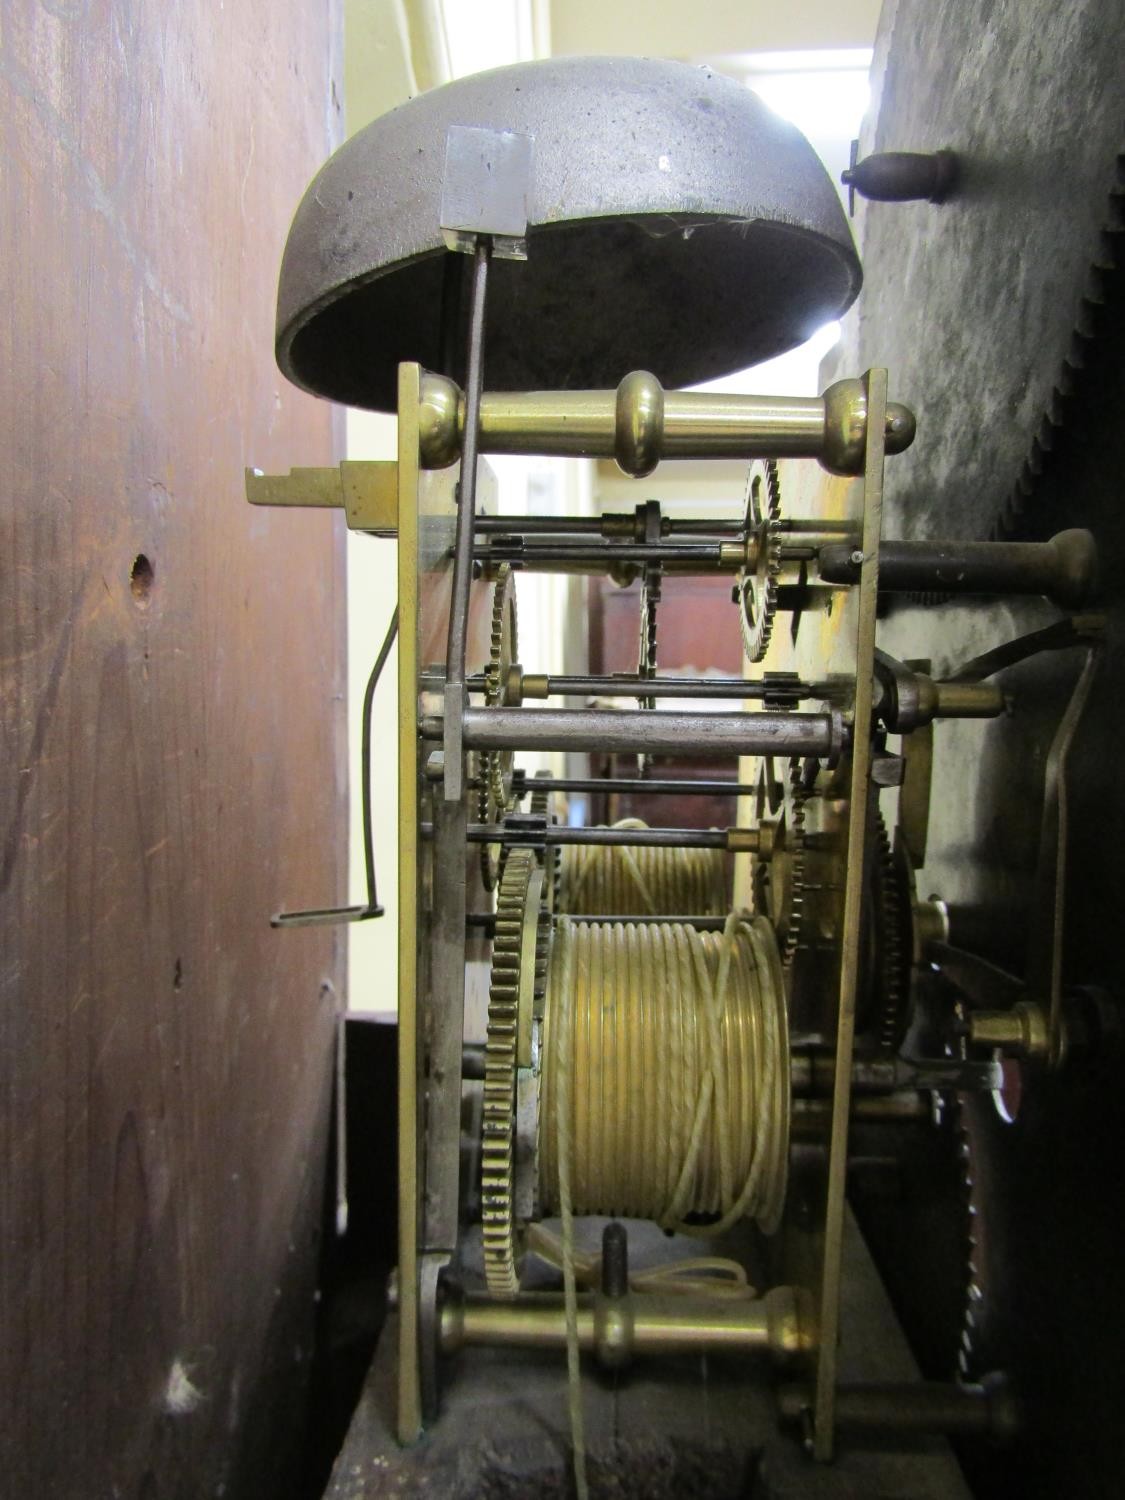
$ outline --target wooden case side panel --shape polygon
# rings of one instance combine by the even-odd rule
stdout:
[[[292,210],[339,133],[336,0],[256,6],[0,3],[0,221],[6,304],[0,323],[0,442],[7,469],[0,495],[5,601],[0,614],[0,870],[0,1387],[5,1393],[4,1492],[57,1497],[287,1494],[296,1480],[301,1406],[309,1359],[335,1012],[343,984],[341,941],[331,929],[272,932],[270,912],[344,898],[342,523],[327,515],[251,510],[242,497],[242,468],[333,463],[341,454],[332,409],[286,385],[273,363],[276,272]]]

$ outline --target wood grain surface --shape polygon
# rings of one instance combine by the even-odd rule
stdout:
[[[344,897],[343,576],[340,526],[330,515],[252,511],[242,500],[242,467],[326,463],[340,455],[332,409],[287,387],[272,362],[275,274],[292,209],[339,133],[338,0],[149,4],[128,0],[0,0],[0,455],[0,735],[0,1494],[25,1497],[285,1496],[292,1488],[310,1341],[334,1017],[342,985],[342,943],[332,929],[272,932],[267,917],[280,906],[325,904]]]

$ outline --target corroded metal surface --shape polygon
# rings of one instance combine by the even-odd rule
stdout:
[[[907,392],[917,414],[920,439],[887,473],[888,534],[984,538],[1032,483],[1044,452],[1035,450],[1037,437],[1050,442],[1054,419],[1063,419],[1097,322],[1104,272],[1113,250],[1102,228],[1120,220],[1116,157],[1123,144],[1119,63],[1125,47],[1125,6],[1118,0],[1075,0],[1063,6],[1038,0],[960,0],[954,5],[921,0],[887,0],[877,43],[870,122],[861,139],[860,156],[872,151],[953,149],[958,155],[959,183],[946,203],[858,203],[856,224],[868,286],[829,365],[846,373],[870,359],[891,371],[891,396]]]
[[[527,263],[497,262],[484,364],[492,390],[613,386],[630,367],[650,370],[668,385],[689,384],[747,366],[793,346],[850,304],[860,284],[859,266],[839,200],[818,158],[799,132],[770,112],[752,92],[705,68],[645,59],[572,58],[492,70],[422,95],[369,125],[335,154],[312,183],[296,214],[282,267],[277,322],[279,364],[289,377],[310,390],[358,405],[393,410],[395,366],[404,359],[439,368],[444,256],[439,219],[448,126],[487,126],[535,136]]]

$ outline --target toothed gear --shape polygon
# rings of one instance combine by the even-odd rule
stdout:
[[[493,594],[489,660],[485,668],[485,703],[488,708],[507,705],[510,699],[509,672],[518,655],[516,603],[514,577],[510,564],[502,563],[497,568]],[[498,824],[511,806],[512,752],[483,751],[479,757],[477,811],[479,821],[485,824]],[[481,878],[486,890],[493,891],[500,876],[502,846],[495,844],[480,845]]]
[[[494,823],[496,816],[491,790],[491,776],[488,761],[488,752],[475,752],[470,761],[470,768],[477,785],[477,821],[483,824]],[[480,868],[481,880],[485,890],[490,892],[495,889],[499,876],[500,846],[486,844],[480,846]]]
[[[494,1297],[510,1299],[519,1292],[515,1176],[517,1055],[521,1005],[533,1004],[540,968],[545,976],[546,952],[537,932],[533,974],[526,973],[523,958],[530,881],[539,868],[532,850],[516,847],[508,856],[498,892],[486,1035],[481,1157],[483,1259],[487,1288]],[[530,920],[538,920],[538,901]]]
[[[978,1350],[985,1304],[981,1267],[983,1247],[977,1226],[982,1207],[981,1189],[974,1166],[972,1113],[975,1106],[972,1096],[951,1092],[942,1096],[944,1107],[952,1112],[952,1125],[959,1164],[960,1189],[964,1216],[964,1297],[957,1337],[956,1376],[968,1382],[977,1376]],[[965,1058],[969,1053],[963,1033],[958,1040],[947,1046],[947,1053]],[[955,1008],[956,1019],[963,1024],[966,1018],[965,1006],[959,1001]]]
[[[799,945],[804,911],[805,864],[804,853],[806,791],[803,779],[803,762],[795,757],[789,764],[789,797],[786,810],[793,840],[793,850],[789,881],[789,897],[787,919],[780,946],[784,966],[790,965]]]
[[[770,919],[775,929],[783,965],[789,968],[800,945],[804,913],[805,867],[804,847],[806,790],[801,758],[792,758],[788,766],[784,805],[775,825],[773,846],[769,858],[757,858],[753,873],[753,892],[755,909]]]
[[[966,1272],[965,1295],[957,1358],[957,1376],[964,1381],[969,1382],[977,1375],[976,1358],[984,1296],[979,1267],[980,1247],[977,1231],[980,1193],[973,1166],[972,1140],[965,1099],[959,1095],[957,1102],[956,1130],[961,1167],[966,1217]]]
[[[762,703],[764,709],[773,710],[793,710],[799,708],[801,700],[801,680],[798,673],[790,672],[765,672],[762,679],[764,689]]]
[[[1077,317],[1046,406],[1033,433],[1029,453],[990,533],[992,540],[1009,541],[1026,534],[1028,516],[1043,478],[1054,462],[1060,439],[1064,435],[1072,413],[1081,405],[1089,379],[1086,372],[1092,347],[1114,323],[1109,308],[1122,294],[1122,268],[1125,263],[1125,153],[1115,159],[1114,180],[1107,196],[1107,214],[1099,232],[1100,254],[1089,265]],[[911,591],[903,596],[908,603],[921,606],[941,606],[955,596],[943,591]]]
[[[527,786],[530,793],[529,812],[535,816],[545,817],[549,816],[550,791],[535,784],[542,778],[547,780],[547,773],[538,771]]]
[[[661,596],[662,572],[659,565],[647,565],[643,571],[640,599],[640,636],[638,670],[638,676],[651,680],[655,678],[657,669],[657,611]],[[642,751],[637,757],[639,775],[646,776],[649,766],[649,756]],[[643,710],[655,710],[656,702],[655,697],[646,697],[639,700],[639,707]]]
[[[544,894],[547,909],[553,912],[557,907],[557,900],[560,877],[560,848],[556,845],[548,845],[540,854],[545,871]],[[532,815],[545,818],[549,826],[553,821],[550,811],[551,791],[535,786],[539,778],[549,778],[549,772],[538,771],[528,784],[530,789],[529,811]]]
[[[1120,296],[1122,264],[1125,259],[1125,152],[1116,157],[1113,182],[1107,196],[1107,214],[1100,231],[1100,254],[1088,267],[1085,286],[1067,352],[1063,358],[1048,403],[1032,439],[1030,451],[1007,501],[991,532],[994,539],[1009,540],[1020,534],[1025,513],[1052,458],[1059,434],[1083,399],[1084,375],[1091,346],[1112,322],[1105,310],[1115,295]]]
[[[761,661],[766,655],[772,634],[778,599],[778,581],[781,568],[781,494],[777,464],[773,459],[751,463],[747,481],[746,522],[747,538],[757,541],[754,570],[744,568],[739,574],[734,593],[738,605],[744,650],[750,663]]]
[[[872,975],[876,1002],[873,1027],[880,1052],[895,1053],[901,1044],[908,1019],[907,1009],[912,951],[910,932],[909,892],[904,872],[892,849],[886,825],[881,813],[877,813],[875,822],[872,902],[874,958]]]
[[[659,565],[647,565],[644,570],[640,598],[640,640],[638,673],[642,678],[655,679],[657,667],[657,609],[661,596],[662,575]],[[640,700],[640,706],[645,709],[655,709],[655,698],[649,697]]]

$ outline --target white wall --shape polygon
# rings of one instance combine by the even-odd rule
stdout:
[[[550,0],[551,45],[555,55],[605,53],[675,58],[690,60],[723,54],[819,47],[872,46],[880,9],[880,0],[790,0],[786,5],[759,0],[709,0],[691,5],[682,0],[644,0],[644,4],[626,4],[619,0]],[[471,4],[473,0],[454,0],[455,4]]]

